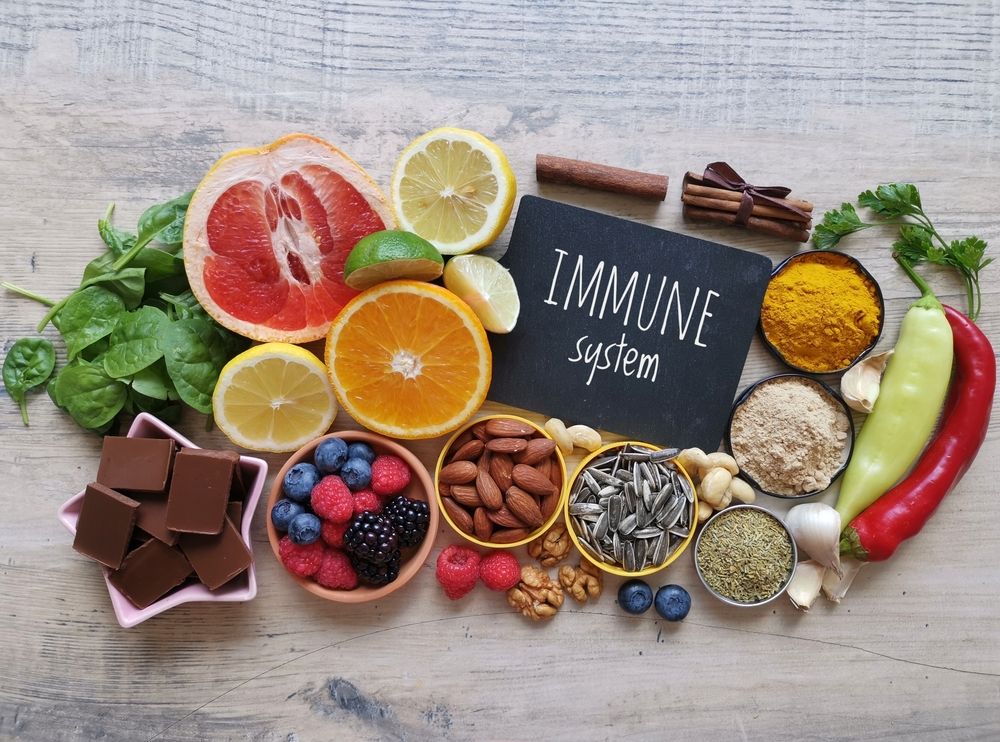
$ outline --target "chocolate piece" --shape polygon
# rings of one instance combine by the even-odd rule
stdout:
[[[198,577],[205,586],[213,590],[221,586],[248,568],[252,562],[252,555],[240,536],[237,529],[227,517],[221,533],[217,535],[185,534],[181,536],[179,546],[195,571]]]
[[[165,491],[169,480],[171,464],[174,457],[175,443],[170,439],[146,438],[134,438],[106,436],[104,440],[97,477],[97,482],[114,489],[147,492]]]
[[[137,549],[128,554],[119,570],[110,576],[111,583],[131,602],[138,608],[146,608],[183,582],[192,571],[191,566],[178,548],[169,546],[156,539],[151,539]]]
[[[117,569],[121,564],[132,535],[138,502],[98,483],[91,483],[86,488],[73,545],[75,550],[113,569]]]
[[[232,451],[221,451],[220,453],[226,454],[233,460],[234,470],[229,497],[230,501],[238,501],[242,503],[246,499],[247,491],[242,470],[239,453]]]
[[[170,488],[166,516],[166,526],[172,530],[189,533],[216,534],[222,530],[234,471],[234,462],[229,452],[194,449],[183,449],[176,454]]]
[[[178,537],[178,533],[167,528],[166,523],[166,516],[168,499],[166,493],[145,493],[134,496],[139,502],[135,526],[144,532],[168,545],[172,546],[176,544]]]
[[[241,527],[242,520],[243,506],[242,502],[230,501],[227,506],[226,514],[228,518],[236,528],[238,532]]]

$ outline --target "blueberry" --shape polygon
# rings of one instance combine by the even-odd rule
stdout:
[[[371,464],[374,460],[376,455],[372,447],[365,443],[361,442],[351,443],[348,449],[348,459],[358,458],[362,459]]]
[[[307,502],[314,486],[319,482],[321,475],[313,464],[304,462],[295,465],[286,472],[283,482],[283,491],[286,497],[297,502]]]
[[[349,458],[341,468],[340,475],[343,480],[351,490],[356,491],[364,488],[369,485],[371,478],[371,466],[367,461],[361,458]]]
[[[320,472],[324,474],[332,474],[337,473],[348,459],[348,447],[345,441],[339,438],[331,438],[324,441],[316,448],[314,456],[315,463]]]
[[[657,613],[668,621],[681,621],[688,615],[691,605],[691,598],[689,594],[683,587],[673,584],[669,584],[661,587],[657,590],[654,602]]]
[[[621,608],[628,613],[637,615],[646,612],[653,603],[653,593],[648,584],[641,580],[633,579],[622,584],[618,592],[618,601]]]
[[[314,542],[319,539],[321,532],[321,523],[318,517],[310,513],[301,513],[293,518],[288,527],[288,535],[291,541],[300,545],[306,545]]]
[[[288,499],[281,499],[275,503],[271,510],[270,516],[273,524],[278,530],[287,531],[290,523],[295,517],[305,512],[304,507],[298,503]]]

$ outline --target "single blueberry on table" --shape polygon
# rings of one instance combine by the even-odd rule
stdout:
[[[359,458],[364,460],[370,464],[376,457],[375,451],[368,444],[361,442],[356,442],[349,445],[348,450],[348,459]]]
[[[295,517],[305,512],[304,507],[298,503],[288,499],[281,499],[275,503],[271,510],[270,516],[273,524],[278,530],[287,531],[290,523]]]
[[[315,465],[322,474],[337,474],[348,459],[348,445],[342,438],[330,438],[319,444],[314,453]]]
[[[654,601],[656,612],[668,621],[681,621],[688,615],[691,605],[691,597],[687,590],[677,584],[669,584],[661,587],[657,590]]]
[[[288,535],[291,541],[300,545],[305,545],[310,544],[318,540],[321,534],[321,523],[318,517],[310,513],[301,513],[291,520],[288,527]]]
[[[371,467],[369,463],[363,459],[359,458],[350,458],[341,468],[340,475],[343,480],[352,491],[356,491],[365,488],[370,484],[371,476]]]
[[[321,477],[320,473],[314,465],[310,463],[303,462],[291,467],[286,473],[283,480],[283,492],[287,498],[300,503],[308,501],[313,488],[319,481]]]
[[[636,615],[646,612],[651,606],[653,602],[653,594],[649,585],[640,579],[631,579],[622,584],[618,592],[618,601],[621,608],[628,613]]]

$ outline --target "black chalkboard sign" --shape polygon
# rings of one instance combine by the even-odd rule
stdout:
[[[656,444],[716,450],[720,442],[754,331],[772,262],[764,256],[532,196],[522,197],[508,250],[502,261],[516,281],[521,301],[520,319],[512,334],[492,337],[494,364],[490,399],[567,420],[567,424],[579,422]]]

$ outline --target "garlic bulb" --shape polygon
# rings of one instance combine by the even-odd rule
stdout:
[[[790,509],[785,518],[785,523],[791,533],[796,545],[812,558],[824,566],[832,570],[839,576],[843,574],[840,561],[840,548],[841,516],[833,507],[819,502],[797,505]]]
[[[815,561],[810,560],[798,563],[787,589],[787,594],[793,605],[799,610],[808,611],[819,596],[826,570],[824,566]]]
[[[858,572],[868,562],[863,562],[848,556],[843,558],[842,563],[843,575],[839,576],[831,570],[827,571],[823,579],[822,588],[823,595],[829,600],[838,604],[846,594]]]
[[[870,413],[879,394],[882,374],[893,350],[872,355],[856,364],[845,372],[841,380],[841,393],[844,400],[851,409],[861,412]]]

